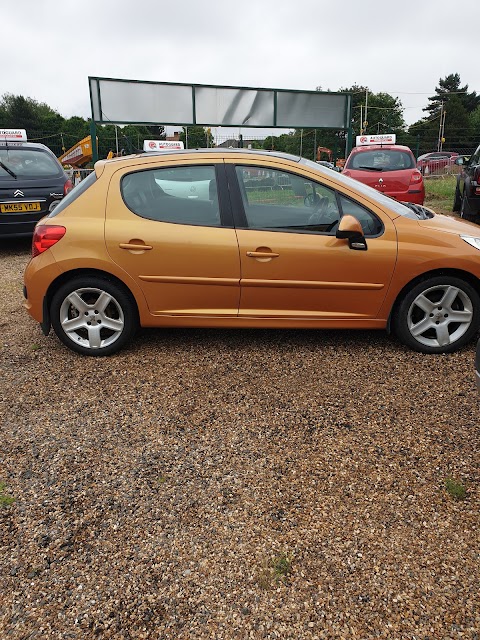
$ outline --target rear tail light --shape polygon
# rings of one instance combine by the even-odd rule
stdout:
[[[71,180],[69,179],[68,178],[64,185],[64,196],[65,196],[73,189],[73,185]]]
[[[56,225],[37,225],[34,232],[32,243],[32,257],[35,257],[47,250],[59,241],[65,235],[66,231],[65,227]]]
[[[423,178],[421,172],[417,169],[415,169],[412,173],[410,184],[415,184],[421,182]]]

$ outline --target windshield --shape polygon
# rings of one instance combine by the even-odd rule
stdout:
[[[397,214],[405,217],[418,220],[419,216],[415,211],[398,201],[385,195],[373,188],[345,175],[339,173],[335,175],[339,182],[344,184],[348,188],[353,189],[366,196],[370,199],[387,208]],[[305,165],[314,170],[318,173],[321,169],[318,164],[306,159],[302,158],[300,162]]]
[[[390,150],[376,149],[378,150],[363,151],[352,154],[346,168],[359,170],[380,171],[384,172],[411,169],[415,167],[414,159],[407,151],[395,150]]]
[[[54,158],[46,151],[39,149],[25,149],[2,147],[0,150],[0,179],[11,179],[51,177],[57,177],[61,175],[62,171],[61,167]]]

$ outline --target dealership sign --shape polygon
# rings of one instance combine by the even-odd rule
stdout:
[[[385,144],[396,144],[396,134],[388,134],[366,135],[356,136],[356,146],[370,145],[374,144],[378,145]]]
[[[23,141],[27,141],[27,135],[25,129],[0,129],[0,140],[13,141],[19,142]]]
[[[144,140],[144,144],[143,149],[145,152],[149,152],[162,150],[169,149],[176,150],[180,150],[184,149],[184,143],[181,141],[175,141],[153,140]]]

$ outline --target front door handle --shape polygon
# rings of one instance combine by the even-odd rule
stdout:
[[[269,259],[279,257],[279,255],[280,254],[267,251],[247,251],[246,253],[247,257],[257,258],[264,259]]]
[[[133,251],[139,251],[152,250],[153,246],[148,245],[139,243],[120,243],[119,246],[122,249]]]

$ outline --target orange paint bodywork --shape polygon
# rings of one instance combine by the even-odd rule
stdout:
[[[141,326],[172,326],[330,328],[386,328],[392,307],[404,288],[423,274],[447,269],[466,274],[479,290],[480,270],[480,252],[459,238],[461,234],[479,236],[480,228],[439,214],[425,221],[404,217],[357,190],[353,180],[340,179],[337,174],[321,167],[317,169],[283,158],[239,152],[232,155],[217,149],[206,154],[191,153],[133,156],[98,162],[96,166],[97,181],[57,216],[43,220],[42,224],[62,225],[68,230],[60,242],[30,261],[25,273],[25,283],[28,294],[26,307],[35,320],[43,322],[44,298],[51,296],[58,284],[71,275],[87,271],[108,274],[122,282],[135,299]],[[351,250],[348,241],[325,233],[296,233],[271,230],[225,227],[208,227],[160,222],[141,218],[128,209],[120,194],[120,180],[126,173],[145,168],[219,163],[259,166],[290,172],[321,183],[354,200],[370,210],[383,222],[383,232],[377,237],[367,237],[367,251]]]

